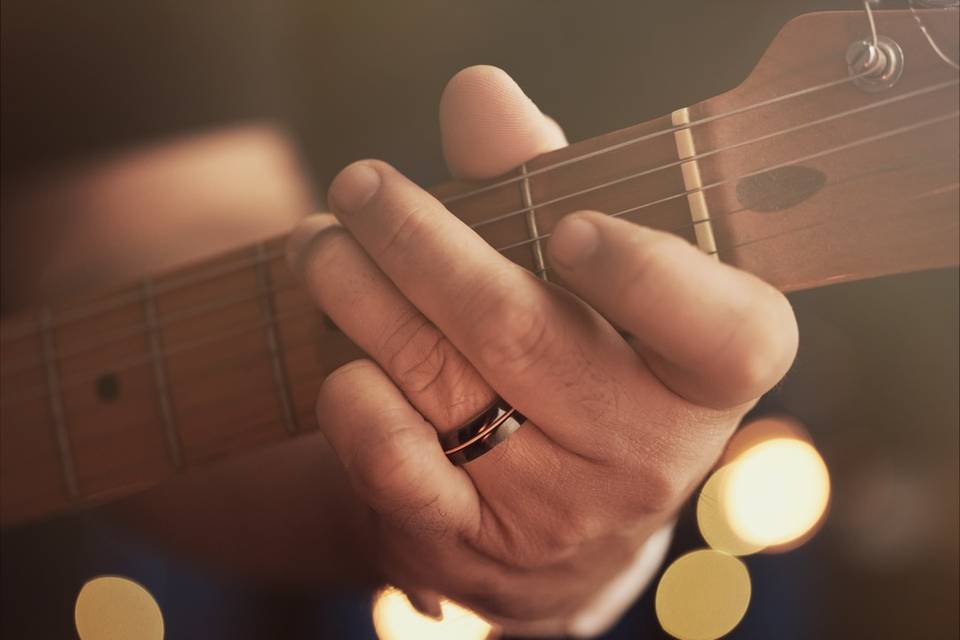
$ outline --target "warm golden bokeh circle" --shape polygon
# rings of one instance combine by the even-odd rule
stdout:
[[[818,524],[826,511],[830,494],[830,479],[825,463],[815,448],[808,442],[790,438],[774,438],[751,447],[727,467],[721,493],[721,502],[728,518],[729,526],[739,539],[751,544],[769,547],[787,544],[804,537]]]
[[[131,580],[118,576],[99,576],[85,583],[78,594],[75,606],[75,623],[80,640],[128,640],[132,638],[139,640],[161,640],[164,636],[164,622],[160,608],[150,593],[141,585]]]
[[[702,488],[697,502],[696,515],[698,525],[704,541],[713,549],[737,556],[753,554],[763,549],[764,545],[745,540],[732,528],[725,500],[727,479],[731,469],[729,465],[716,470],[709,478]]]
[[[483,640],[491,636],[492,626],[475,613],[447,600],[441,601],[442,620],[436,620],[419,613],[409,602],[403,592],[393,587],[388,587],[375,594],[372,614],[374,627],[380,640]]]
[[[782,415],[769,415],[753,420],[736,431],[728,443],[720,462],[724,465],[732,462],[742,454],[753,447],[763,442],[777,438],[783,438],[794,439],[812,443],[812,438],[803,424],[793,417]]]
[[[751,582],[746,566],[738,558],[716,550],[701,549],[682,556],[673,562],[664,573],[658,586],[655,599],[656,614],[663,630],[680,640],[714,640],[728,633],[738,624],[746,612],[751,597]]]

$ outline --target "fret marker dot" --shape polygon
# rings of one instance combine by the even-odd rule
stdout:
[[[118,398],[120,393],[120,384],[119,379],[114,373],[105,373],[97,379],[95,385],[97,397],[104,402],[112,402]]]
[[[140,584],[121,576],[99,576],[84,584],[77,597],[75,608],[75,624],[80,640],[117,640],[135,638],[139,640],[162,640],[164,636],[164,622],[160,608],[150,593]]]

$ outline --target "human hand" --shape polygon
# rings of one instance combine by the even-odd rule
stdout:
[[[500,622],[562,621],[577,611],[619,570],[651,534],[666,524],[713,463],[736,425],[758,396],[775,384],[790,366],[797,346],[797,329],[790,306],[781,294],[753,276],[716,262],[680,239],[591,212],[570,215],[557,226],[548,248],[550,263],[573,293],[544,282],[504,258],[433,198],[383,162],[363,161],[346,168],[331,185],[329,201],[335,215],[314,216],[291,235],[290,256],[319,307],[370,356],[336,370],[325,381],[317,405],[319,422],[362,500],[372,508],[378,529],[377,548],[385,576],[429,610],[429,594],[444,594]],[[444,148],[452,174],[471,178],[491,177],[564,143],[559,127],[539,112],[502,71],[479,66],[460,73],[449,84],[440,106]],[[443,453],[436,434],[451,431],[487,406],[499,394],[529,420],[496,449],[462,467],[452,466]],[[613,324],[635,336],[625,341]]]

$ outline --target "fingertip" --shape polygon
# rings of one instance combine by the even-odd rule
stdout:
[[[568,141],[565,133],[561,125],[552,117],[541,112],[541,113],[547,124],[548,128],[552,130],[552,135],[554,148],[561,148],[567,145]]]
[[[504,70],[488,65],[477,65],[458,72],[448,83],[443,92],[440,103],[440,121],[444,154],[451,172],[460,178],[481,179],[499,175],[540,154],[566,145],[566,139],[556,122],[544,115],[513,79]]]
[[[289,268],[294,275],[302,278],[311,247],[319,236],[326,230],[339,224],[335,216],[327,213],[320,213],[307,216],[298,223],[287,237],[285,248],[285,257]]]
[[[601,240],[599,231],[586,212],[579,212],[566,216],[558,223],[549,240],[547,250],[552,263],[563,270],[573,270],[587,262],[598,251]]]

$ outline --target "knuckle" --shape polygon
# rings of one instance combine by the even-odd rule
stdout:
[[[557,525],[541,531],[536,535],[533,543],[514,556],[513,565],[525,570],[535,570],[554,565],[574,555],[585,544],[600,537],[608,530],[607,526],[598,519],[580,512],[568,512],[558,519]]]
[[[500,292],[487,297],[483,310],[484,322],[476,323],[476,342],[479,348],[479,356],[484,367],[500,370],[509,375],[522,374],[541,361],[553,348],[554,336],[542,302],[536,298],[521,298],[509,292]]]
[[[788,369],[795,355],[798,341],[796,323],[789,305],[783,296],[778,293],[753,305],[743,316],[726,345],[723,361],[727,363],[729,378],[734,387],[748,391],[751,396],[759,395],[778,382]]]
[[[412,393],[422,393],[436,386],[443,376],[448,360],[448,344],[442,333],[423,316],[414,310],[392,328],[382,342],[388,371],[403,390]]]
[[[502,564],[515,570],[534,571],[555,565],[575,555],[584,546],[614,531],[618,525],[607,516],[607,510],[601,510],[581,503],[573,508],[566,506],[562,509],[554,507],[544,507],[540,513],[536,514],[534,522],[502,522],[498,537],[493,545],[488,545],[490,555]]]
[[[403,501],[395,499],[419,477],[420,464],[417,456],[410,454],[423,445],[420,430],[412,424],[392,429],[368,440],[363,446],[355,449],[345,457],[344,465],[354,484],[355,488],[362,498],[375,506],[379,506],[385,495],[394,498],[391,505],[397,508],[405,508]]]
[[[649,467],[644,474],[640,474],[641,482],[637,492],[638,506],[641,515],[648,515],[669,511],[682,501],[684,494],[682,483],[678,481],[676,475],[670,472],[667,464]]]
[[[417,238],[422,232],[427,222],[428,217],[427,212],[422,203],[398,200],[385,205],[395,210],[391,218],[396,220],[391,229],[384,234],[384,238],[380,246],[376,248],[374,259],[381,259],[405,253],[418,245]]]
[[[656,443],[650,443],[637,453],[635,460],[629,463],[629,473],[623,477],[620,489],[623,497],[617,514],[620,524],[630,526],[647,517],[672,510],[684,500],[687,490],[686,484],[690,474],[688,466],[695,460],[693,451],[699,451],[703,446],[695,443],[687,444],[672,437]]]

